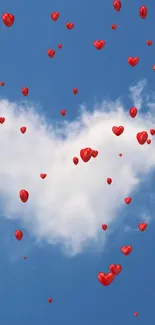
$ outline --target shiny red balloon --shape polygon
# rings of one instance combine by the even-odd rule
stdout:
[[[23,203],[26,203],[28,201],[29,195],[28,191],[23,189],[19,192],[19,194],[20,198]]]
[[[51,303],[52,303],[52,298],[50,298],[52,297],[48,298],[48,302]]]
[[[135,118],[137,114],[138,111],[136,107],[132,107],[132,109],[131,107],[129,113],[132,118]]]
[[[15,236],[18,241],[20,241],[23,237],[23,232],[20,230],[16,230],[15,232]]]
[[[29,92],[29,89],[27,87],[23,87],[22,90],[22,94],[25,96],[27,96]]]
[[[4,13],[2,16],[2,20],[6,27],[11,27],[13,25],[14,21],[14,15],[9,13]]]
[[[51,49],[47,49],[49,50],[47,52],[49,57],[52,58],[55,56],[55,50]]]
[[[20,128],[20,131],[23,135],[26,131],[28,129],[24,126]]]
[[[115,10],[119,12],[122,6],[121,2],[119,0],[115,0],[113,3],[113,6]]]
[[[51,14],[51,18],[53,21],[57,21],[60,15],[59,12],[54,12],[52,13]]]
[[[140,17],[143,19],[145,19],[147,16],[147,7],[145,6],[141,6],[139,10]]]
[[[66,110],[64,109],[61,110],[61,115],[64,116],[66,115]]]
[[[108,227],[106,224],[102,224],[102,229],[105,231]]]
[[[76,166],[79,162],[79,159],[76,157],[73,158],[73,162]]]
[[[75,96],[78,92],[78,88],[73,88],[73,92]]]

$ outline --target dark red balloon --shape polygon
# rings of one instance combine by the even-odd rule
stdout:
[[[120,11],[122,5],[120,1],[119,0],[115,0],[113,3],[113,6],[116,11]]]
[[[5,13],[2,15],[2,20],[6,27],[11,27],[13,25],[14,21],[14,15],[13,14]]]
[[[20,230],[16,230],[15,235],[16,238],[19,242],[23,237],[23,232]]]
[[[20,198],[23,203],[26,203],[28,201],[29,195],[28,191],[27,191],[23,189],[19,192],[19,194]]]
[[[139,10],[140,17],[143,19],[145,19],[147,16],[147,7],[145,6],[141,6]]]

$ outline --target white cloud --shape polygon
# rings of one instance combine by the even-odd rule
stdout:
[[[67,252],[75,254],[80,252],[89,242],[97,240],[98,236],[103,235],[101,231],[101,223],[107,223],[109,227],[111,223],[119,218],[118,209],[123,206],[128,209],[124,202],[125,197],[132,196],[134,202],[134,190],[140,182],[142,175],[146,175],[155,165],[155,145],[154,141],[149,145],[140,146],[136,139],[136,135],[139,131],[152,129],[155,116],[149,115],[145,116],[140,114],[134,119],[130,118],[129,113],[125,112],[121,102],[111,103],[102,103],[96,107],[94,112],[90,113],[83,109],[77,121],[71,122],[64,122],[60,125],[50,126],[35,109],[29,107],[25,110],[21,105],[10,103],[6,100],[0,100],[0,116],[6,117],[6,122],[0,126],[0,146],[1,150],[0,173],[0,188],[1,206],[3,214],[12,219],[20,219],[23,223],[25,228],[38,239],[42,239],[50,243],[58,243],[63,244]],[[81,148],[90,147],[99,151],[97,159],[92,159],[86,164],[80,160],[79,165],[75,166],[72,161],[73,156],[79,156]],[[27,189],[30,194],[29,201],[24,205],[20,200],[18,194],[21,189]],[[111,130],[114,125],[124,125],[125,131],[120,137],[116,137]],[[19,130],[24,124],[27,128],[27,132],[23,135]],[[114,182],[110,185],[106,184],[106,177],[111,177]],[[46,179],[42,180],[39,175],[44,172],[48,175]],[[123,157],[119,157],[122,151]]]
[[[139,81],[137,85],[133,86],[132,86],[129,88],[130,92],[130,96],[129,96],[133,102],[133,104],[139,111],[142,107],[143,103],[143,98],[142,94],[144,89],[147,84],[147,80],[145,79],[140,81]]]

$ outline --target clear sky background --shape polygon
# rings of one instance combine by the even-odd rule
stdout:
[[[147,121],[154,129],[154,89],[155,71],[151,68],[155,63],[155,47],[154,24],[155,5],[154,1],[123,0],[121,12],[116,12],[113,8],[112,1],[62,1],[58,0],[34,1],[5,0],[1,2],[1,13],[8,12],[15,15],[15,24],[10,28],[6,28],[2,22],[0,28],[1,47],[0,56],[0,81],[5,81],[5,86],[0,88],[0,114],[7,117],[4,128],[0,130],[1,163],[0,172],[1,183],[0,188],[1,197],[0,202],[1,217],[0,222],[0,324],[7,325],[21,323],[22,325],[43,324],[92,325],[111,324],[154,324],[155,274],[154,232],[155,190],[154,169],[155,159],[154,155],[155,149],[152,138],[152,144],[143,148],[135,142],[135,148],[128,138],[123,139],[119,148],[114,134],[110,139],[107,127],[122,124],[130,107],[137,104],[141,117],[134,130],[135,120],[126,122],[129,134],[142,131]],[[107,146],[103,143],[103,160],[99,163],[94,159],[92,169],[86,163],[83,176],[78,175],[76,180],[70,170],[81,167],[73,166],[72,159],[74,155],[79,155],[74,148],[71,138],[61,145],[47,135],[42,147],[42,136],[31,115],[20,114],[20,122],[14,112],[13,103],[20,107],[23,100],[29,108],[35,107],[38,121],[43,115],[48,126],[66,120],[74,128],[74,122],[80,115],[80,105],[87,106],[88,118],[96,108],[104,110],[103,100],[110,104],[112,110],[100,116],[103,121],[103,141],[109,141]],[[74,191],[76,187],[88,194],[90,186],[82,183],[85,176],[95,185],[89,196],[90,207],[81,206],[81,200],[77,197],[77,204],[64,218],[63,214],[66,202],[70,197],[67,191]],[[124,269],[110,286],[104,287],[97,280],[98,272],[107,272],[111,263],[120,263]],[[18,191],[29,186],[30,190],[40,193],[34,203],[27,208],[22,204],[18,205]],[[19,134],[19,137],[27,137],[27,146],[22,149],[22,143],[14,135],[16,125],[19,133],[19,127],[25,124],[25,120],[36,139]],[[39,179],[40,172],[50,173],[50,167],[52,173],[56,175],[55,185]],[[115,160],[124,159],[116,156],[123,151],[127,157],[119,168],[127,168],[124,173],[115,172],[116,164]],[[64,181],[62,171],[65,154],[71,162],[71,166]],[[128,256],[124,256],[119,249],[123,245],[133,245],[133,252]],[[97,51],[93,45],[93,41],[103,39],[107,42],[103,50]],[[148,7],[148,17],[144,20],[139,17],[139,8],[142,4]],[[128,56],[138,56],[140,60],[136,67],[131,67],[127,62]],[[79,148],[91,146],[86,135],[86,142],[80,130]],[[98,186],[98,181],[109,164],[112,175],[106,170],[104,176],[106,187]],[[143,233],[137,230],[138,222],[148,221],[148,229]],[[16,241],[14,235],[15,229],[22,229],[24,236],[21,242]],[[74,246],[74,255],[70,256],[69,249],[63,248],[68,237],[72,239],[69,244]],[[106,184],[106,178],[111,176],[116,180],[118,186],[112,188]],[[56,23],[51,20],[50,13],[58,10],[61,16]],[[122,102],[123,113],[117,112],[115,102],[120,97]],[[29,87],[29,95],[25,100],[20,89],[25,86]],[[57,50],[55,56],[52,60],[46,55],[49,48]],[[133,196],[133,202],[128,207],[124,203],[124,196]],[[80,246],[80,234],[84,234],[88,247]],[[76,26],[70,31],[64,26],[67,21],[73,22]],[[44,164],[35,154],[35,145],[44,158]],[[61,155],[62,165],[55,157],[55,147],[60,145],[57,156]],[[36,170],[40,185],[32,178],[32,164],[34,176]],[[102,232],[101,223],[108,223],[108,231]],[[72,90],[75,86],[79,89],[78,95],[74,97]],[[100,148],[100,140],[94,140],[95,149]],[[63,108],[68,111],[64,119],[60,113]],[[111,30],[111,24],[119,24],[116,30]],[[94,132],[95,138],[100,130],[100,124]],[[149,47],[146,42],[149,38],[154,43]],[[96,170],[95,162],[98,170],[98,177],[91,172]],[[49,170],[40,170],[48,163]],[[53,298],[53,304],[48,303],[49,296]],[[134,317],[134,311],[139,312],[139,317]],[[59,43],[63,45],[62,49],[56,48]],[[145,115],[150,108],[151,112],[149,117]],[[65,202],[59,197],[59,191],[64,198]],[[142,150],[143,154],[136,154],[137,150]],[[138,186],[134,185],[134,179],[138,180]],[[44,206],[40,206],[40,201],[44,199]],[[22,154],[27,160],[20,161]],[[47,189],[41,184],[47,184]],[[25,254],[27,259],[22,259]],[[120,187],[122,183],[122,193]]]

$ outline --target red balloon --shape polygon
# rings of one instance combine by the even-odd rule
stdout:
[[[147,7],[145,6],[141,6],[139,10],[140,17],[143,19],[145,19],[147,16]]]
[[[26,132],[27,128],[24,126],[20,128],[21,133],[24,134]]]
[[[40,176],[43,180],[44,179],[47,177],[47,174],[45,173],[41,173]]]
[[[107,178],[107,183],[110,185],[112,183],[112,179],[111,178]]]
[[[49,57],[52,58],[55,56],[55,50],[51,49],[47,49],[49,50],[47,52]]]
[[[24,256],[24,259],[27,259],[27,256]]]
[[[98,274],[98,279],[102,285],[106,286],[110,285],[113,281],[115,277],[115,275],[111,272],[110,272],[106,274],[102,272],[101,272],[99,273]]]
[[[27,97],[29,90],[27,87],[23,87],[22,89],[22,93],[25,97],[26,95]]]
[[[51,12],[51,17],[53,21],[57,21],[60,15],[59,12],[53,12],[52,14]]]
[[[122,268],[123,267],[119,264],[115,265],[116,264],[110,264],[110,267],[109,268],[111,272],[115,275],[117,275],[121,272]]]
[[[136,117],[137,113],[138,112],[136,107],[132,107],[132,109],[131,107],[129,112],[131,117],[134,118]]]
[[[117,24],[112,24],[111,27],[113,30],[116,30],[117,26]]]
[[[61,115],[64,116],[66,115],[66,110],[64,109],[61,110]]]
[[[78,88],[74,88],[73,91],[74,94],[76,95],[78,92]]]
[[[153,137],[155,134],[155,129],[150,129],[150,133]]]
[[[52,297],[48,298],[48,302],[51,303],[52,303],[52,298],[50,298]]]
[[[138,226],[139,230],[143,232],[144,231],[145,231],[147,227],[147,223],[145,222],[138,224]]]
[[[121,2],[119,0],[115,0],[113,3],[113,6],[116,11],[120,11],[120,10],[122,6]]]
[[[93,43],[95,48],[98,50],[100,50],[105,46],[106,42],[103,40],[95,40]]]
[[[5,82],[0,82],[0,85],[3,86],[5,85]]]
[[[82,149],[80,152],[81,159],[86,163],[87,162],[90,160],[92,153],[92,149],[90,148],[84,148],[86,149]]]
[[[58,48],[61,49],[62,48],[62,44],[58,44]]]
[[[144,145],[148,138],[148,133],[145,131],[141,131],[143,132],[139,132],[136,137],[138,142],[139,142],[140,145]]]
[[[14,21],[14,15],[13,14],[5,13],[2,15],[2,20],[6,27],[11,27],[13,25]]]
[[[15,235],[16,238],[19,242],[23,237],[23,232],[20,230],[16,230]]]
[[[74,27],[74,23],[69,22],[67,23],[66,24],[67,29],[72,30]]]
[[[19,194],[20,198],[23,203],[26,203],[28,201],[29,195],[28,191],[23,189],[19,192]]]
[[[73,158],[73,162],[76,166],[79,162],[79,159],[76,157]]]
[[[105,230],[109,227],[105,224],[102,224],[102,229]]]
[[[4,117],[0,117],[0,124],[3,124],[5,122],[5,118]]]
[[[94,158],[96,158],[98,154],[98,151],[96,150],[92,150],[92,152],[91,156]]]
[[[138,312],[134,312],[134,316],[138,316]]]

